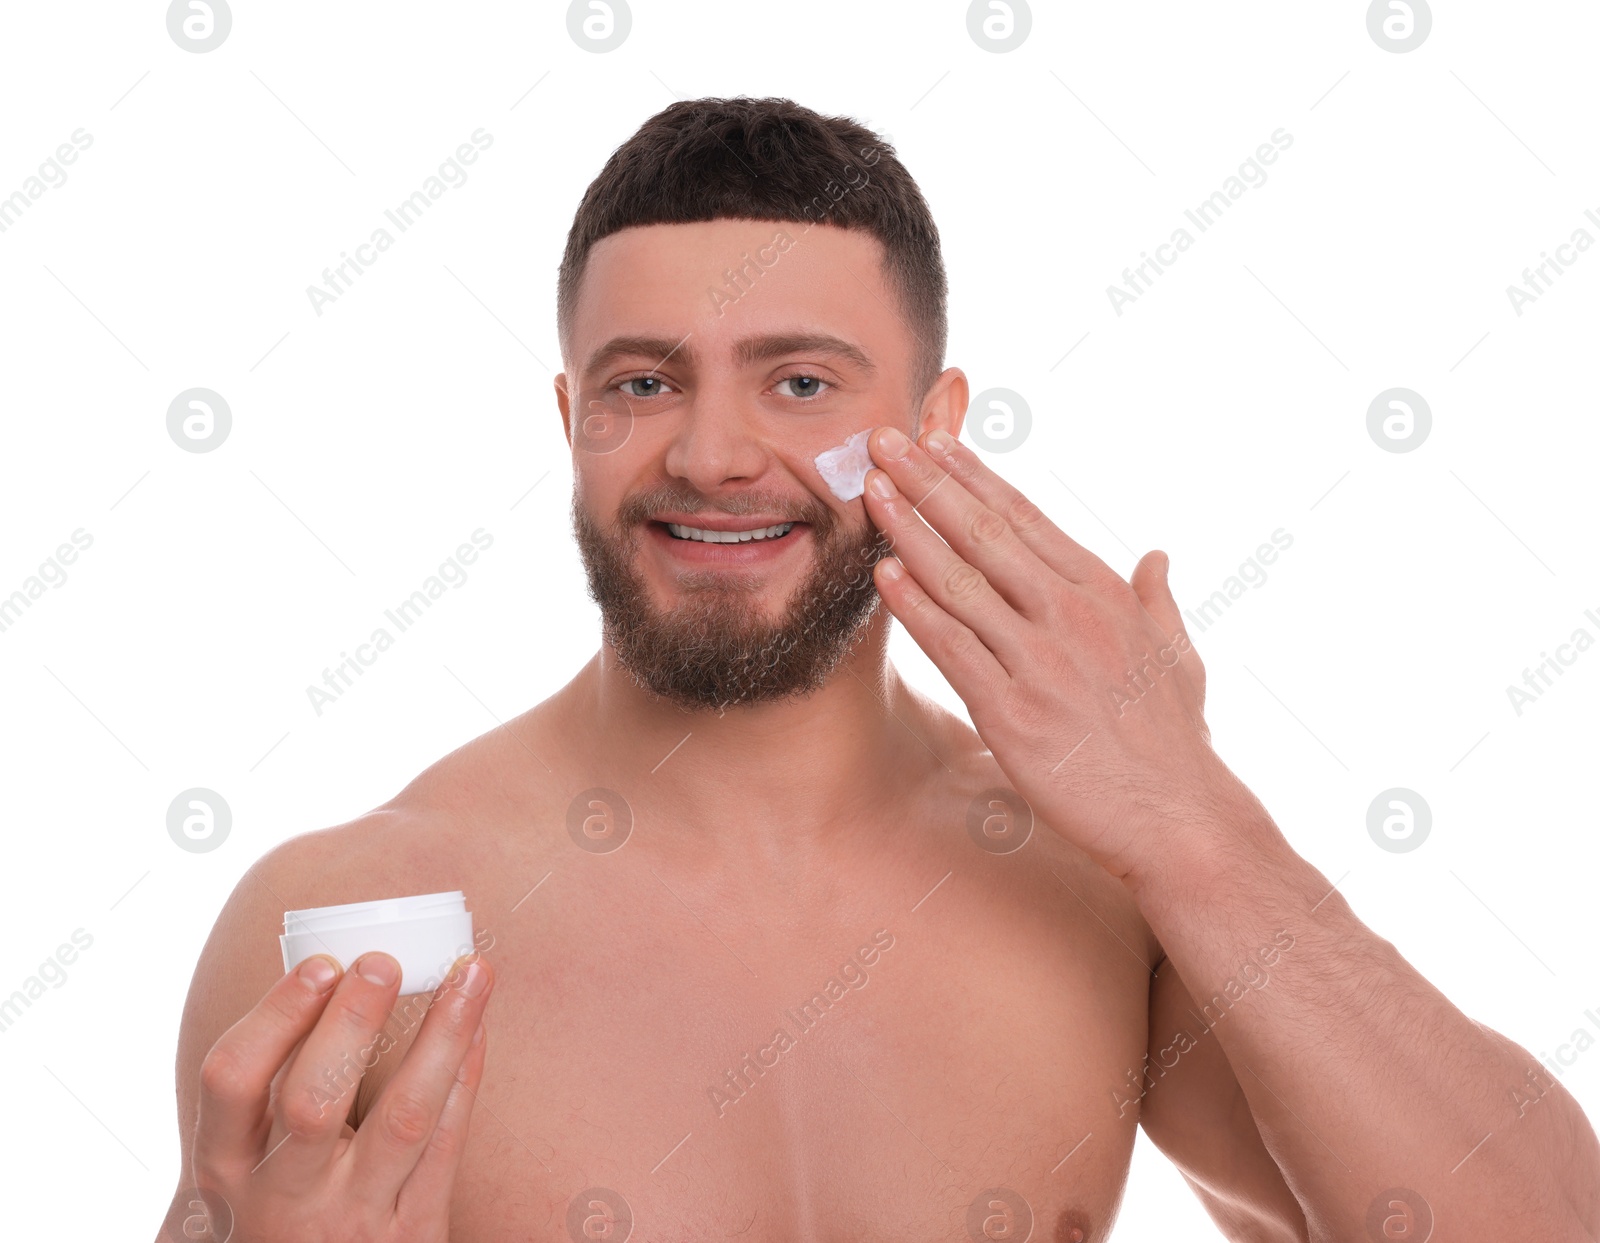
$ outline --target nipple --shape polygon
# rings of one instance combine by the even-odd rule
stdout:
[[[1075,1209],[1066,1209],[1060,1214],[1053,1238],[1053,1243],[1087,1243],[1089,1236],[1087,1217],[1082,1211]]]

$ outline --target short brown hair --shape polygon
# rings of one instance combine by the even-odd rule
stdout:
[[[911,392],[918,402],[942,371],[947,338],[947,284],[938,231],[920,190],[889,145],[875,133],[846,117],[826,117],[784,98],[752,98],[680,100],[650,118],[615,151],[585,193],[570,229],[558,277],[557,316],[563,355],[568,355],[578,290],[589,251],[600,239],[626,228],[665,223],[694,223],[726,218],[825,224],[868,231],[884,246],[884,272],[915,342]]]

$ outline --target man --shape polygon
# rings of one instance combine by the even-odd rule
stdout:
[[[574,456],[574,527],[604,624],[600,652],[552,698],[442,759],[375,812],[274,849],[238,885],[200,958],[179,1041],[177,1081],[185,1186],[226,1200],[242,1240],[746,1239],[755,1240],[1107,1239],[1141,1123],[1232,1240],[1519,1239],[1577,1243],[1600,1229],[1600,1144],[1573,1100],[1526,1051],[1468,1019],[1361,922],[1211,750],[1202,711],[1204,672],[1167,585],[1165,555],[1148,553],[1124,582],[959,444],[968,382],[944,362],[945,283],[936,230],[914,181],[868,129],[778,100],[682,101],[650,120],[610,160],[579,206],[560,276],[558,315],[565,367],[555,393]],[[454,888],[465,891],[485,947],[418,1007],[399,1003],[393,960],[371,953],[344,972],[320,956],[283,976],[275,936],[284,910]],[[885,658],[891,614],[905,625],[966,702],[977,732],[907,686]],[[868,428],[874,465],[860,499],[839,498],[815,458]]]

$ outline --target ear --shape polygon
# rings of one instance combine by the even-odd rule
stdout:
[[[925,431],[942,430],[958,440],[969,400],[969,390],[966,376],[958,367],[946,368],[935,381],[922,401],[918,419],[913,432],[914,439],[920,439]]]
[[[564,434],[570,449],[572,440],[571,433],[571,420],[570,399],[567,389],[565,372],[556,375],[554,382],[558,407],[562,418]]]

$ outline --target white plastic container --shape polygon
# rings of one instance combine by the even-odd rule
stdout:
[[[401,995],[430,992],[443,982],[457,959],[474,951],[474,927],[461,890],[284,912],[284,932],[280,938],[286,972],[317,953],[329,954],[347,970],[364,952],[381,951],[394,957],[402,967]]]

